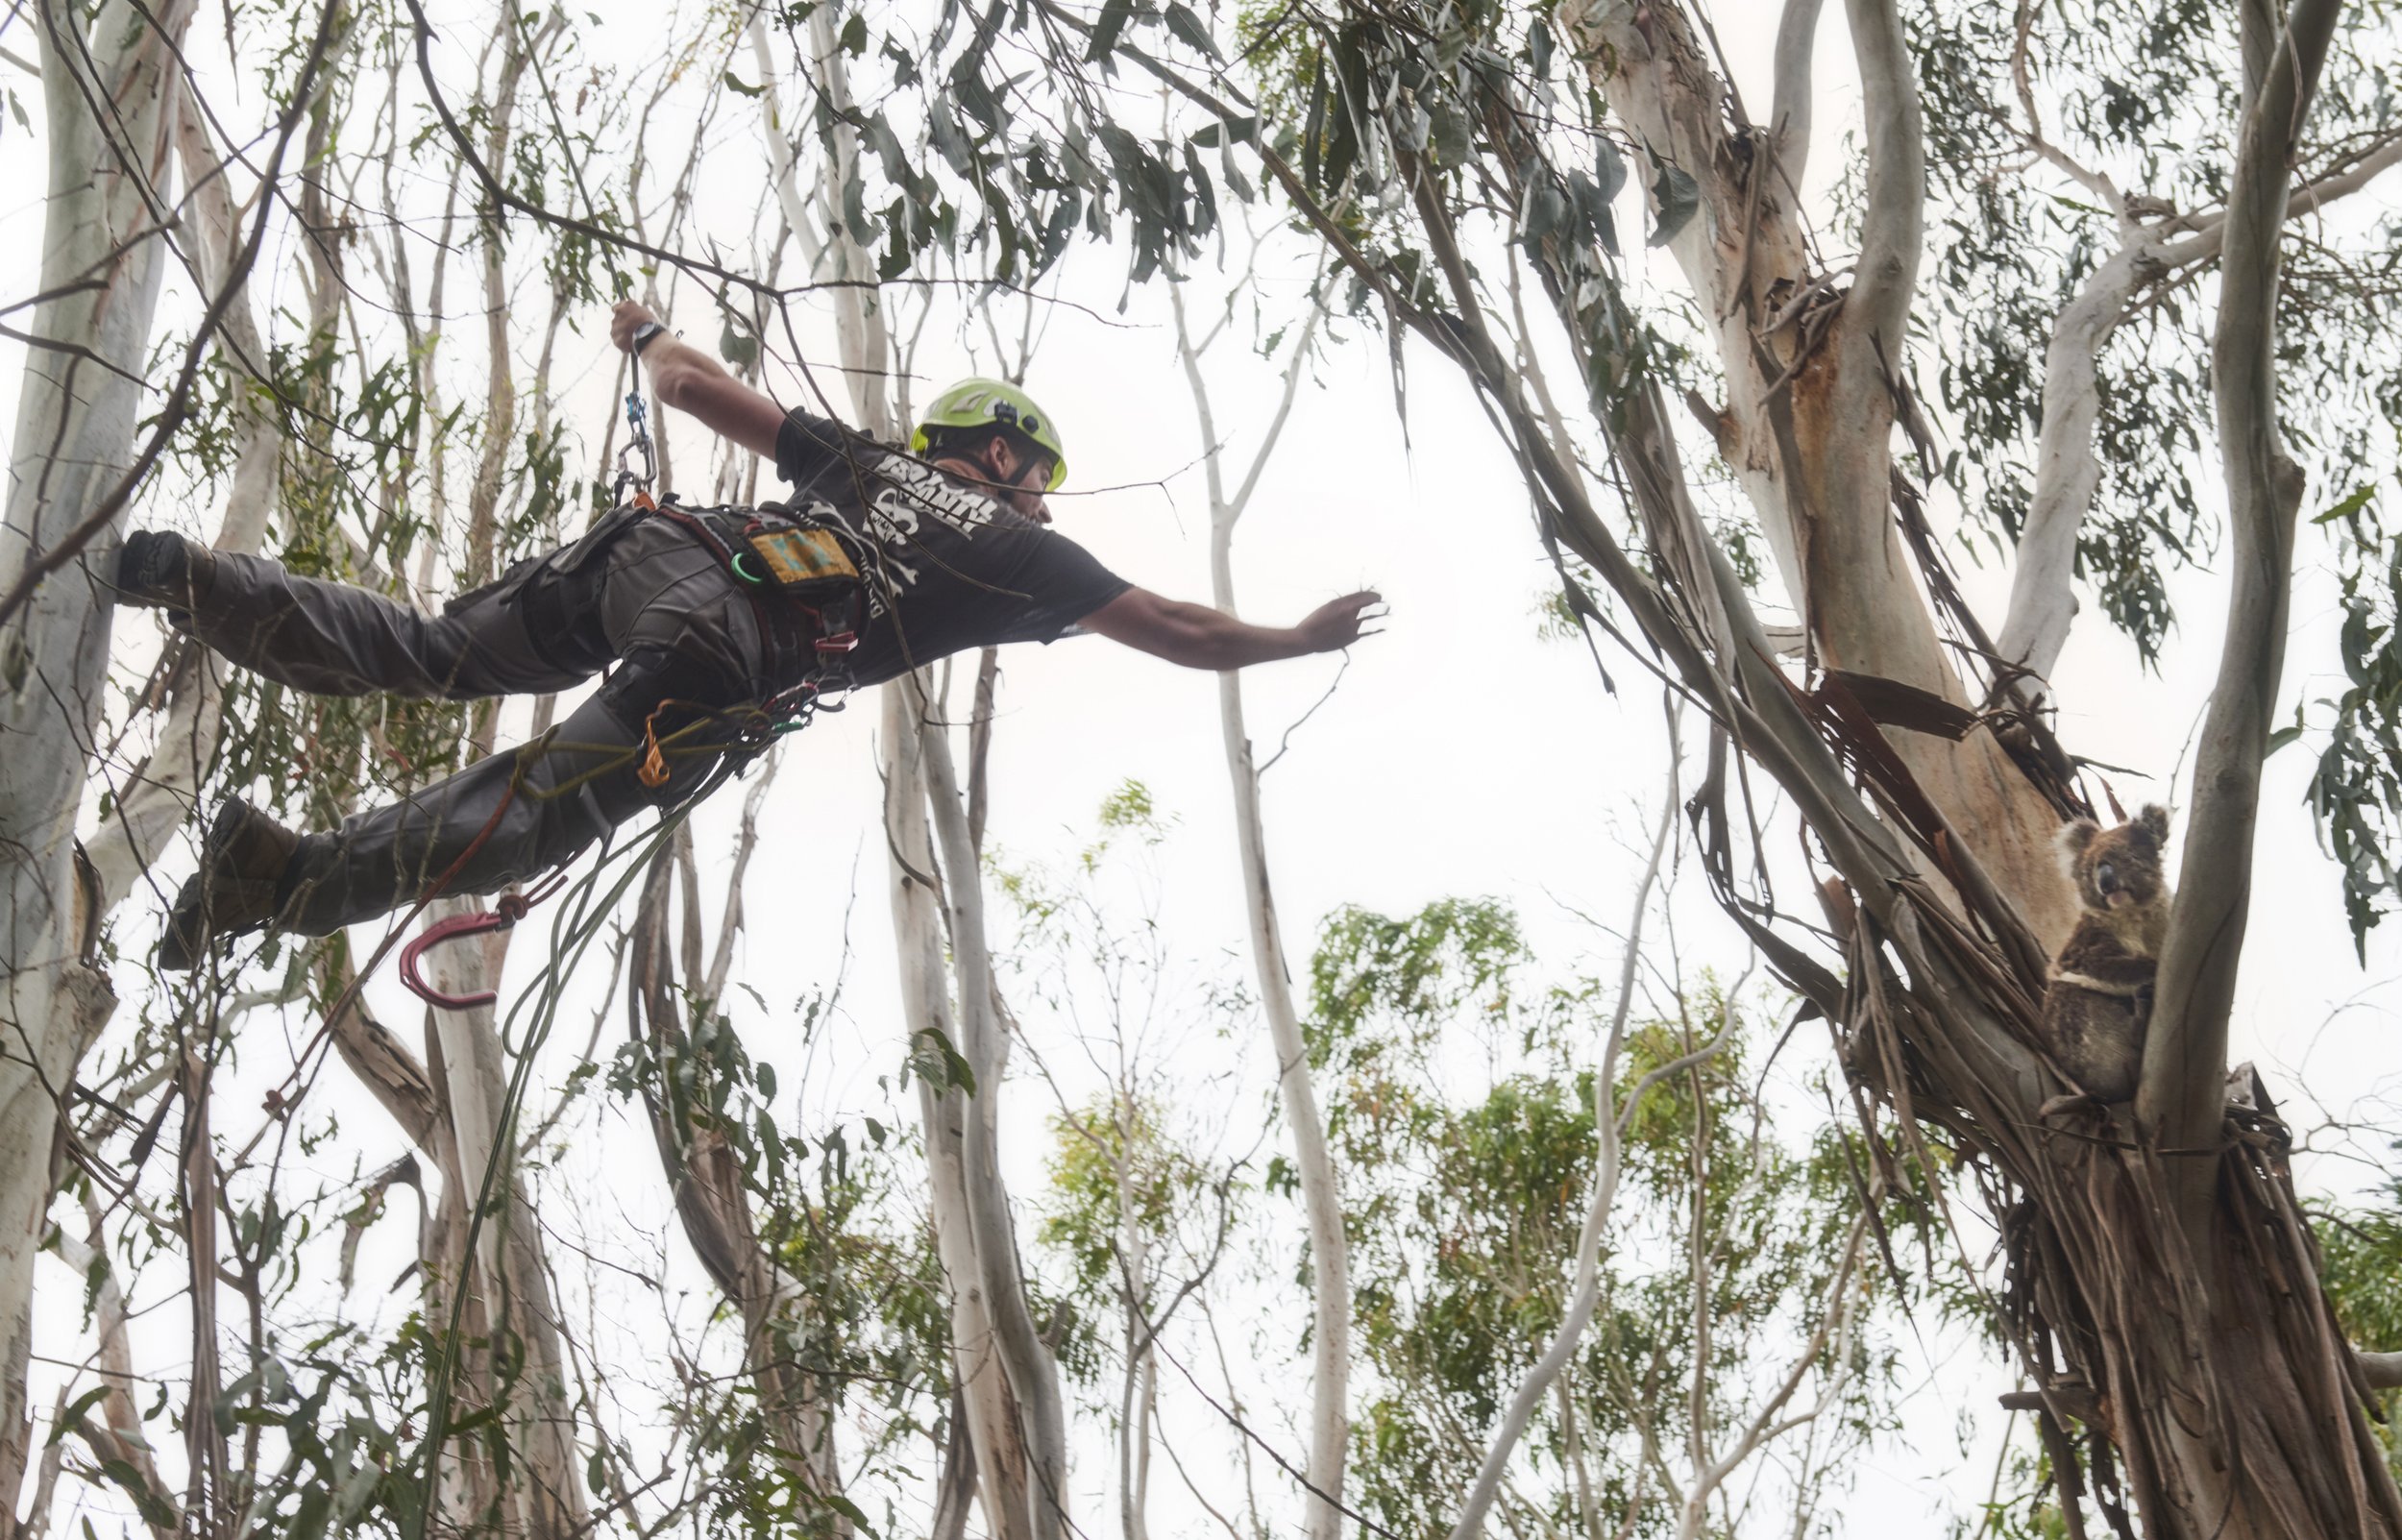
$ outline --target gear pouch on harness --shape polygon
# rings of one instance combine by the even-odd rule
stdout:
[[[823,601],[843,599],[860,592],[864,585],[858,569],[832,529],[793,525],[777,519],[772,526],[765,523],[748,535],[746,544],[765,567],[768,577],[792,596],[815,607]]]
[[[806,682],[813,692],[837,693],[848,687],[844,661],[856,645],[867,615],[868,592],[850,532],[837,522],[774,506],[683,508],[668,501],[653,515],[674,520],[708,547],[759,606],[763,630],[777,660],[774,672],[797,685]]]
[[[848,549],[846,531],[825,521],[770,506],[755,510],[715,510],[730,554],[730,567],[738,580],[763,594],[773,594],[808,611],[817,620],[812,650],[821,663],[833,664],[855,646],[866,613],[867,589],[859,565]]]

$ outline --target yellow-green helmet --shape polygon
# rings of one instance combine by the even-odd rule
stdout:
[[[971,377],[950,385],[929,404],[912,434],[910,452],[922,455],[930,450],[930,430],[946,428],[968,429],[998,426],[1010,428],[1034,443],[1052,458],[1053,465],[1046,490],[1056,490],[1066,478],[1066,465],[1063,442],[1052,418],[1023,390],[1003,380]]]

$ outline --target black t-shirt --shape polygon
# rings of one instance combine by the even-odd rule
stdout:
[[[878,683],[964,648],[1021,641],[1050,641],[1130,588],[1081,547],[989,497],[827,419],[795,408],[778,430],[777,471],[795,488],[789,505],[796,514],[837,518],[859,539],[869,557],[870,619],[847,664],[856,684]]]

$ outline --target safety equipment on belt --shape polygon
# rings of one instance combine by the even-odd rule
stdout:
[[[650,516],[671,520],[712,552],[751,600],[772,677],[797,681],[755,706],[732,749],[759,750],[769,739],[799,730],[818,710],[839,710],[853,682],[847,662],[867,619],[869,595],[860,561],[852,553],[855,536],[836,519],[772,507],[683,508],[672,496],[650,510]],[[714,704],[675,697],[662,702],[642,724],[647,750],[636,774],[644,786],[665,786],[669,772],[656,732],[659,715],[670,705]]]
[[[1053,419],[1022,389],[1007,382],[984,378],[968,378],[949,386],[930,403],[909,441],[912,452],[922,456],[930,450],[932,429],[972,429],[997,426],[1014,429],[1052,458],[1052,469],[1045,490],[1055,490],[1065,481],[1066,471],[1064,444]]]

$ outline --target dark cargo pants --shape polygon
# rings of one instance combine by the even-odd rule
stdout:
[[[779,688],[752,601],[703,546],[668,519],[619,513],[576,544],[520,564],[502,579],[429,617],[363,588],[296,575],[266,559],[218,552],[208,589],[183,627],[230,660],[276,681],[312,694],[456,699],[567,690],[620,659],[624,666],[536,750],[500,752],[388,805],[350,817],[334,831],[305,835],[288,873],[280,923],[298,933],[320,936],[415,901],[457,865],[442,892],[486,893],[562,865],[641,808],[672,805],[693,793],[718,765],[716,752],[671,754],[666,785],[646,788],[635,773],[647,718],[667,699],[720,708],[766,698]],[[705,722],[686,743],[722,743],[729,735]],[[660,733],[694,717],[674,707],[660,719]]]

